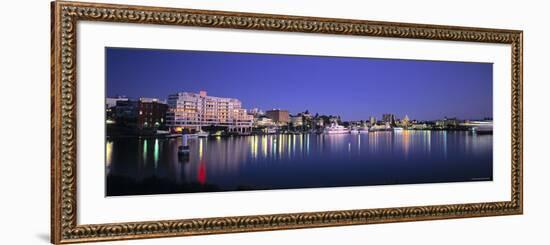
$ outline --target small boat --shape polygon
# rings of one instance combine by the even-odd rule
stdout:
[[[386,124],[387,125],[378,125],[374,124],[376,125],[371,126],[369,130],[372,131],[384,131],[391,130],[391,127],[390,126]]]
[[[267,128],[266,133],[269,134],[276,134],[277,132],[278,131],[274,128]]]
[[[200,130],[202,131],[200,131],[196,133],[197,135],[197,137],[204,138],[209,136],[209,132],[207,132]]]
[[[325,128],[324,131],[325,134],[348,134],[350,131],[343,126],[336,124],[338,123],[334,123],[330,126]]]
[[[360,128],[359,129],[359,133],[362,134],[370,132],[369,131],[368,127],[362,127]]]
[[[403,130],[403,128],[399,127],[394,127],[393,130],[395,132],[402,132]]]
[[[213,134],[210,134],[210,136],[212,136],[217,137],[222,136],[222,132],[224,131],[217,131]]]
[[[350,132],[352,134],[358,134],[359,132],[359,130],[357,129],[351,129]]]

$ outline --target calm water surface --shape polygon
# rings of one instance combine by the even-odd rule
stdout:
[[[315,134],[243,136],[244,137],[195,139],[189,141],[191,155],[186,159],[178,157],[177,149],[181,142],[182,138],[164,139],[146,139],[124,138],[107,140],[106,155],[107,196],[130,195],[245,190],[326,187],[401,184],[469,181],[492,181],[492,135],[477,135],[470,132],[422,131],[404,131],[399,133],[389,132],[373,132],[365,134],[320,135]]]

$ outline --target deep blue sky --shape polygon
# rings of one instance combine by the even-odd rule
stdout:
[[[293,114],[307,110],[313,113],[342,116],[343,120],[356,120],[367,119],[372,115],[380,119],[383,113],[393,113],[402,118],[407,114],[411,119],[426,120],[440,119],[445,116],[466,119],[481,119],[485,117],[492,117],[492,63],[477,63],[336,57],[316,56],[281,55],[217,52],[117,48],[106,48],[106,74],[107,96],[125,95],[131,98],[150,97],[165,99],[169,94],[181,91],[197,92],[204,89],[212,96],[239,98],[242,102],[245,109],[258,108],[265,110],[275,108],[287,109]]]

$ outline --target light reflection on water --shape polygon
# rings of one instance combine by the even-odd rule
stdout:
[[[465,181],[473,179],[492,180],[492,135],[477,135],[469,132],[425,131],[406,131],[400,132],[373,132],[366,134],[319,135],[315,134],[285,135],[260,135],[225,138],[202,138],[189,140],[190,154],[188,158],[178,157],[177,149],[183,139],[133,139],[123,138],[106,141],[106,174],[110,176],[123,177],[138,183],[145,182],[152,177],[165,181],[163,186],[175,185],[179,188],[177,192],[188,192],[184,186],[194,184],[211,186],[212,190],[265,189],[392,184]],[[151,188],[146,191],[140,189],[143,185],[136,189],[128,188],[117,194],[150,194],[168,192]],[[106,189],[118,187],[108,181]]]
[[[143,157],[143,161],[144,163],[147,162],[147,147],[148,149],[147,144],[148,140],[144,140],[143,143],[143,154],[142,152]]]
[[[158,166],[159,150],[159,143],[158,139],[155,139],[154,152],[154,163],[156,169]]]

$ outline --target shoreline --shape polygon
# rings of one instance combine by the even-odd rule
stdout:
[[[321,132],[293,132],[271,133],[258,133],[242,134],[214,135],[210,135],[206,137],[198,137],[201,138],[223,138],[240,137],[253,136],[276,135],[302,135],[306,134],[325,135],[368,135],[369,133],[382,132],[396,133],[398,134],[407,131],[416,131],[455,132],[476,132],[467,129],[403,129],[402,131],[396,132],[392,130],[373,130],[366,133],[350,133],[332,134],[328,134]],[[183,134],[160,134],[158,135],[106,135],[106,139],[126,138],[153,139],[164,139],[179,138],[183,136]],[[492,130],[491,132],[477,132],[475,134],[483,135],[492,134]]]

